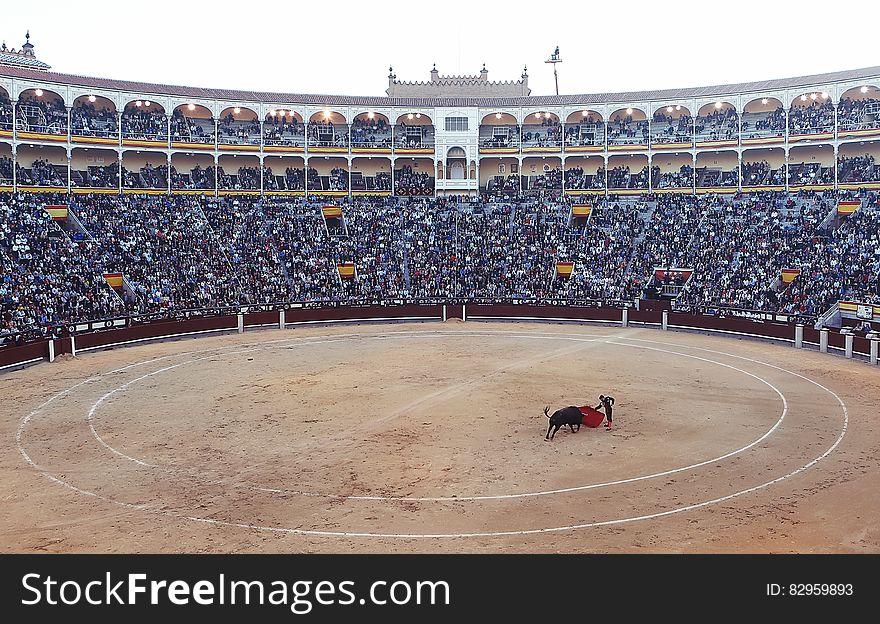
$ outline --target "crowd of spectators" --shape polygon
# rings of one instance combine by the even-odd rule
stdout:
[[[806,106],[793,105],[789,112],[789,135],[814,134],[824,132],[834,132],[834,107],[830,98],[822,102],[817,100]]]
[[[215,143],[215,130],[213,118],[206,119],[190,118],[185,115],[180,109],[176,109],[173,113],[170,122],[171,140],[175,142],[186,142],[210,144]]]
[[[5,93],[0,93],[0,129],[5,130],[12,130],[14,122],[14,110],[12,102]]]
[[[658,110],[653,117],[652,128],[652,143],[656,144],[671,143],[693,143],[693,118],[689,115],[682,114],[677,118]]]
[[[93,262],[89,256],[90,241],[75,243],[43,209],[45,202],[63,202],[67,197],[2,193],[0,197],[0,301],[0,335],[35,331],[73,319],[83,320],[103,318],[124,313],[122,300],[109,287],[103,278],[101,265]]]
[[[738,125],[739,121],[737,112],[735,108],[728,108],[723,110],[714,110],[711,114],[703,116],[697,116],[695,124],[695,134],[698,141],[711,141],[736,140],[739,132]]]
[[[113,138],[117,138],[119,129],[116,111],[104,108],[97,108],[94,103],[82,102],[72,108],[70,112],[71,134],[75,136],[83,136]]]
[[[629,166],[616,166],[608,171],[608,189],[649,189],[649,169],[647,165],[637,173],[631,173]]]
[[[434,146],[434,129],[432,125],[413,125],[409,126],[404,123],[399,123],[393,128],[394,140],[396,148],[406,148],[410,149],[429,148]]]
[[[305,145],[305,125],[294,117],[289,120],[283,115],[279,114],[273,114],[275,111],[268,113],[263,123],[264,145],[279,145],[301,147]]]
[[[615,121],[609,121],[607,129],[609,145],[622,144],[647,144],[649,141],[649,123],[647,120],[639,121],[634,121],[631,114]]]
[[[241,144],[260,145],[260,125],[257,119],[247,120],[236,120],[232,113],[229,113],[220,119],[218,124],[219,140],[220,144]]]
[[[68,131],[68,112],[62,100],[38,98],[33,95],[20,100],[17,108],[18,112],[18,119],[17,130],[60,135],[66,135]]]
[[[563,130],[562,126],[558,120],[544,117],[540,125],[531,123],[522,125],[522,138],[521,140],[523,148],[534,147],[561,147],[562,143]]]
[[[656,166],[652,167],[652,187],[656,189],[683,188],[691,188],[694,184],[694,168],[690,165],[682,165],[678,171],[662,172],[661,174],[660,167]]]
[[[849,157],[840,156],[838,159],[838,183],[850,183],[880,181],[880,168],[875,166],[875,158],[868,153],[863,156]]]
[[[874,128],[880,127],[880,100],[873,98],[867,98],[859,100],[855,100],[848,98],[844,98],[839,105],[837,111],[839,129],[844,130],[854,130]]]
[[[163,112],[152,110],[147,110],[137,107],[130,107],[123,112],[120,118],[123,138],[134,140],[168,142],[168,118]]]
[[[785,135],[786,127],[786,117],[785,110],[781,107],[778,108],[768,113],[744,113],[742,116],[742,134],[741,138],[780,137]]]
[[[303,300],[427,298],[632,300],[644,294],[656,267],[692,268],[693,276],[681,288],[675,305],[698,308],[731,307],[819,315],[838,299],[876,300],[880,265],[880,212],[872,195],[863,199],[863,206],[849,218],[836,217],[837,193],[763,192],[731,195],[647,194],[634,198],[596,197],[589,219],[572,220],[569,200],[545,194],[488,198],[370,197],[338,200],[344,212],[341,219],[325,219],[320,209],[330,200],[317,197],[297,198],[118,195],[45,196],[36,194],[0,195],[0,297],[4,329],[17,331],[65,322],[132,313]],[[70,203],[75,221],[56,223],[42,210],[46,203]],[[126,288],[114,293],[100,277],[106,272],[123,272]],[[789,286],[780,279],[782,269],[801,268],[802,274]],[[556,275],[557,261],[576,265],[570,278]],[[345,280],[337,269],[343,262],[356,265],[355,277]],[[242,168],[234,178],[259,181],[259,170]]]
[[[819,185],[834,185],[834,168],[831,166],[823,166],[819,163],[789,163],[788,168],[788,181],[790,186]]]
[[[351,145],[354,149],[356,147],[365,148],[390,148],[392,143],[392,133],[391,126],[386,123],[384,119],[377,118],[375,119],[355,119],[350,127]]]
[[[434,177],[428,172],[415,171],[410,165],[405,165],[398,169],[395,169],[394,173],[395,191],[397,195],[406,196],[431,195],[434,191]]]

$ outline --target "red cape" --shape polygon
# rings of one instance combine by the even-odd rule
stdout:
[[[603,413],[589,406],[582,406],[578,408],[583,415],[582,422],[583,425],[588,427],[595,428],[599,427],[603,421],[605,417]]]

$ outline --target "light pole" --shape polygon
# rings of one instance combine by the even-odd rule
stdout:
[[[557,46],[554,52],[550,57],[545,63],[549,63],[553,65],[554,77],[556,91],[556,95],[559,96],[558,77],[556,68],[556,64],[562,62],[559,51],[559,47]]]

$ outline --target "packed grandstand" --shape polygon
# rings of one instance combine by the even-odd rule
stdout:
[[[74,322],[225,307],[282,305],[290,302],[473,301],[599,302],[625,306],[660,299],[681,310],[728,308],[776,312],[815,319],[840,300],[880,304],[880,214],[875,193],[880,186],[880,68],[750,84],[638,93],[559,96],[348,97],[244,92],[176,87],[71,76],[15,62],[0,67],[0,342],[22,341]],[[473,83],[491,92],[484,68],[479,77],[448,79],[431,72],[437,86]],[[391,74],[389,92],[406,87]],[[34,59],[32,45],[21,59]],[[526,71],[517,88],[527,89]]]

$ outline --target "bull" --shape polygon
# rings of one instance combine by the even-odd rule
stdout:
[[[551,415],[549,413],[549,406],[545,406],[544,413],[549,419],[549,425],[547,434],[544,440],[552,440],[559,428],[568,425],[573,433],[579,431],[583,418],[583,414],[578,407],[572,406],[567,407],[557,410]]]

